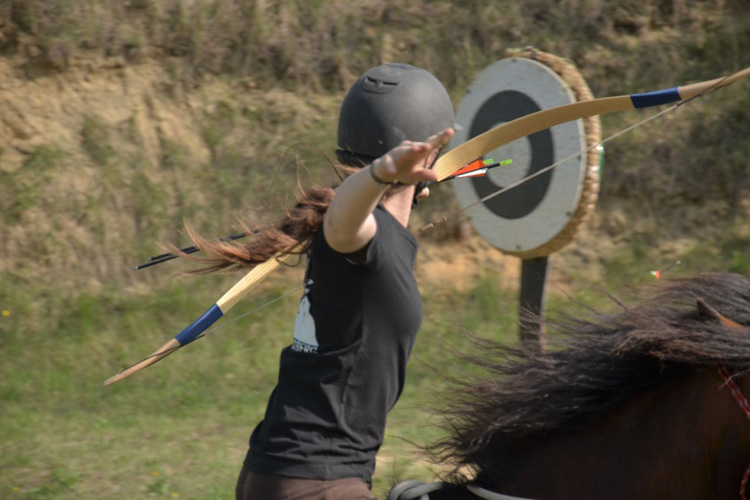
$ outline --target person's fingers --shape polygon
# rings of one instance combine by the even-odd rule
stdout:
[[[429,137],[426,141],[421,142],[405,141],[374,162],[372,168],[376,168],[376,174],[387,179],[393,178],[406,183],[413,183],[423,181],[437,181],[437,174],[429,169],[426,161],[431,153],[446,144],[454,136],[454,131],[451,127]]]
[[[409,148],[403,152],[404,154],[402,158],[405,163],[415,165],[428,156],[435,148],[435,146],[427,142],[413,143]]]
[[[435,148],[440,147],[448,143],[455,133],[455,130],[452,128],[448,128],[434,135],[429,137],[426,142],[433,146]]]
[[[403,144],[403,143],[388,154],[391,158],[396,167],[400,169],[404,168],[408,168],[419,162],[419,160],[431,150],[428,144],[424,143]]]
[[[402,153],[407,156],[411,155],[414,160],[418,160],[419,155],[431,152],[447,143],[451,139],[454,134],[454,129],[450,128],[442,131],[429,137],[428,139],[422,142],[403,141],[398,147],[394,149],[394,152]]]
[[[411,154],[411,159],[415,164],[419,163],[422,158],[426,160],[429,154],[447,144],[454,135],[454,129],[447,129],[430,137],[425,141],[421,143],[413,143],[412,148],[409,154]],[[423,164],[423,168],[427,168],[426,164]]]
[[[430,190],[429,188],[425,186],[417,195],[417,200],[421,201],[422,200],[426,198],[430,195]]]

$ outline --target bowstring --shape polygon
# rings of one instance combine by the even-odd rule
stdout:
[[[439,224],[443,223],[475,206],[523,184],[571,160],[581,156],[630,131],[676,109],[681,106],[710,92],[718,87],[728,78],[733,75],[727,75],[710,87],[699,93],[687,99],[678,102],[666,109],[609,136],[595,144],[589,146],[581,151],[561,160],[514,183],[486,196],[481,199],[434,222],[427,224],[414,233],[417,235]],[[298,286],[274,299],[258,306],[240,315],[217,326],[212,327],[198,335],[194,340],[213,334],[222,329],[301,290],[304,286]],[[165,357],[184,346],[176,346],[165,351],[153,354],[130,366],[135,366],[158,355]]]
[[[718,87],[731,76],[731,74],[724,77],[711,86],[697,94],[687,99],[682,100],[659,112],[621,130],[580,151],[539,170],[507,186],[501,188],[466,206],[456,210],[441,218],[427,224],[418,229],[415,233],[418,235],[424,232],[450,220],[474,207],[530,181],[535,178],[548,172],[569,161],[582,156],[592,150],[600,147],[606,143],[623,135],[634,129],[673,111],[678,108],[714,90]]]
[[[472,208],[521,185],[543,174],[548,172],[569,161],[582,156],[595,149],[600,147],[609,142],[676,109],[710,92],[718,87],[728,78],[733,75],[727,75],[707,89],[687,99],[682,100],[659,112],[621,130],[576,153],[554,163],[530,175],[496,191],[472,203],[422,227],[416,231],[414,235],[419,235],[424,232],[455,217]],[[221,329],[290,295],[304,288],[300,286],[239,316],[214,327],[200,334],[195,340],[216,332]]]
[[[230,320],[224,321],[221,325],[213,326],[196,337],[196,340],[214,333],[240,320],[281,300],[303,289],[303,285],[300,285],[275,298],[248,311]]]
[[[232,324],[289,296],[301,290],[304,286],[298,286],[277,297],[246,312],[230,320],[224,321],[221,325],[213,326],[207,330],[198,335],[193,341],[200,339],[216,332]],[[158,356],[163,358],[171,354],[185,345],[178,345],[165,350],[154,353],[127,367],[120,371],[121,373],[143,362]]]
[[[417,235],[436,226],[452,219],[464,212],[493,198],[518,187],[525,183],[530,181],[537,177],[546,173],[569,161],[582,156],[592,150],[597,148],[614,139],[675,109],[684,102],[681,102],[674,105],[611,135],[586,148],[537,171],[507,186],[501,188],[466,206],[456,210],[441,218],[429,223],[417,230]]]

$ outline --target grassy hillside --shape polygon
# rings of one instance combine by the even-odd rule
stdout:
[[[744,0],[666,1],[425,1],[99,0],[0,0],[0,423],[0,498],[32,500],[150,498],[229,499],[250,432],[274,383],[278,349],[287,344],[297,300],[289,297],[252,314],[121,384],[103,390],[100,382],[154,350],[201,313],[238,278],[234,276],[179,277],[186,265],[174,262],[134,273],[132,266],[161,251],[160,244],[187,244],[182,231],[186,222],[208,235],[232,234],[239,213],[269,221],[290,203],[297,174],[306,182],[334,182],[328,160],[335,146],[336,114],[345,89],[368,67],[392,60],[428,67],[445,82],[456,104],[481,68],[528,45],[572,60],[598,97],[648,91],[720,76],[750,65],[750,7]],[[748,274],[750,166],[750,84],[744,82],[697,100],[608,144],[597,213],[584,235],[553,258],[550,307],[570,308],[562,292],[599,305],[607,302],[592,290],[601,287],[617,295],[631,285],[652,280],[649,271],[680,261],[668,275],[705,270],[732,270]],[[374,489],[382,498],[394,476],[430,479],[433,473],[411,442],[424,443],[439,433],[429,406],[441,401],[435,392],[446,385],[429,367],[454,365],[444,341],[465,347],[464,329],[505,339],[515,336],[517,260],[502,258],[477,239],[454,240],[461,217],[421,237],[422,253],[417,272],[424,294],[426,317],[403,399],[391,417]],[[228,321],[299,286],[299,269],[285,271],[241,304]],[[456,207],[450,189],[436,189],[430,202],[421,205],[414,224],[435,219]],[[647,110],[603,117],[605,137],[652,113]]]
[[[750,64],[750,10],[745,2],[714,0],[688,3],[671,1],[607,2],[350,2],[334,0],[311,2],[133,0],[128,2],[53,0],[7,0],[0,4],[0,73],[6,83],[0,91],[0,270],[23,282],[51,271],[71,288],[111,281],[134,285],[130,265],[156,252],[155,244],[186,243],[179,233],[186,221],[209,234],[228,235],[240,209],[263,205],[281,209],[293,190],[296,154],[308,163],[305,181],[333,182],[327,159],[334,147],[338,105],[346,88],[366,68],[393,59],[427,67],[443,80],[458,103],[466,87],[483,67],[521,47],[532,46],[571,59],[579,68],[598,97],[659,89],[727,74]],[[634,216],[673,236],[747,215],[750,174],[747,159],[750,150],[747,83],[703,98],[608,144],[599,208],[604,219],[614,212],[636,210]],[[432,220],[454,205],[450,191],[444,188],[419,212],[422,220]],[[603,120],[605,137],[645,117],[650,111],[610,115]],[[457,219],[444,231],[451,235]],[[603,220],[611,228],[618,221]]]

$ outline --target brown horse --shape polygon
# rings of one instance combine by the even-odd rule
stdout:
[[[490,371],[491,377],[460,385],[461,400],[445,412],[449,437],[431,448],[442,464],[451,464],[453,473],[429,495],[429,500],[519,497],[544,500],[707,499],[744,499],[750,455],[750,411],[741,394],[750,395],[750,381],[742,377],[750,368],[750,329],[743,325],[750,325],[750,280],[735,274],[714,273],[662,284],[643,304],[610,316],[591,312],[591,321],[569,316],[546,325],[555,345],[540,353],[481,340],[482,359],[470,358]],[[389,498],[424,498],[417,489],[407,489],[400,497],[395,490]]]

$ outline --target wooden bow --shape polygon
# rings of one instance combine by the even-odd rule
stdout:
[[[435,166],[439,180],[447,177],[461,167],[500,147],[516,140],[563,123],[596,115],[649,107],[690,99],[727,86],[750,75],[750,67],[728,76],[694,84],[645,93],[602,98],[568,104],[542,110],[506,123],[477,136],[449,151],[437,161]]]
[[[441,156],[435,165],[439,181],[447,178],[462,168],[503,145],[559,124],[596,115],[649,107],[688,100],[727,86],[750,76],[750,67],[728,76],[698,83],[651,92],[595,99],[545,109],[501,125],[471,139]],[[157,362],[181,347],[193,341],[220,318],[246,294],[267,277],[281,264],[290,258],[291,253],[282,253],[255,267],[199,318],[179,334],[147,358],[103,382],[105,386],[120,381],[138,371]]]

